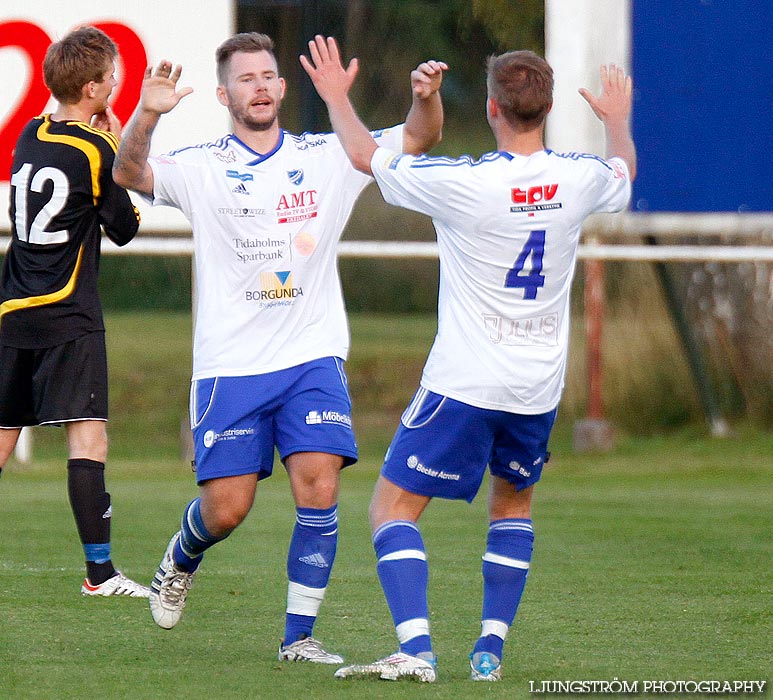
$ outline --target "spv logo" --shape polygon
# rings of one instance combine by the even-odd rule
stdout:
[[[552,200],[557,193],[558,183],[547,185],[539,185],[530,187],[526,190],[519,188],[513,188],[511,191],[511,197],[514,204],[533,204],[537,202],[548,201]]]
[[[527,189],[515,188],[511,188],[511,199],[514,205],[510,207],[510,212],[526,212],[530,216],[534,216],[534,212],[556,209],[561,209],[563,205],[559,202],[552,202],[558,190],[558,183],[554,183],[547,185],[539,185],[528,187]]]

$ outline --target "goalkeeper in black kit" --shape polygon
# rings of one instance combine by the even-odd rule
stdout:
[[[137,232],[140,217],[127,192],[112,181],[111,170],[122,127],[107,103],[114,87],[117,47],[107,35],[92,26],[74,30],[48,48],[43,65],[45,82],[58,104],[54,112],[36,117],[25,126],[16,145],[11,174],[10,204],[11,238],[0,279],[0,471],[12,454],[23,426],[64,425],[68,444],[68,493],[86,560],[87,574],[80,591],[85,595],[147,597],[149,590],[118,572],[112,564],[110,532],[112,508],[104,477],[107,446],[108,389],[105,332],[97,284],[102,229],[118,246],[128,243]]]

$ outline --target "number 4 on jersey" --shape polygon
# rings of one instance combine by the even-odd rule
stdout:
[[[513,266],[508,272],[505,281],[505,288],[524,288],[524,299],[535,299],[539,288],[543,287],[545,283],[545,278],[542,272],[545,241],[545,230],[530,231],[529,237],[524,245]],[[531,259],[530,271],[524,274],[524,269],[530,257]]]

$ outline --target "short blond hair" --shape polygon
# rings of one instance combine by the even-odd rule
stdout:
[[[50,45],[46,53],[43,64],[44,81],[55,99],[61,103],[74,104],[81,100],[83,86],[92,81],[101,83],[118,54],[117,46],[103,31],[91,26],[84,26],[69,33],[59,41]]]

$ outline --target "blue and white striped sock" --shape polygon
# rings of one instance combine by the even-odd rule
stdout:
[[[432,654],[432,645],[429,627],[429,618],[427,598],[428,568],[424,543],[417,525],[413,522],[396,520],[385,523],[373,533],[373,543],[377,558],[377,571],[394,623],[401,651],[410,655]]]
[[[173,550],[173,558],[176,564],[187,571],[192,572],[197,569],[203,557],[203,554],[208,548],[227,537],[229,533],[221,537],[215,537],[205,527],[200,510],[200,498],[196,498],[188,504],[181,521],[180,537]]]
[[[296,508],[296,522],[289,547],[287,563],[288,587],[286,619],[284,643],[289,644],[305,636],[311,636],[314,624],[327,587],[336,554],[338,528],[337,505],[326,509]]]
[[[482,612],[481,633],[472,652],[489,652],[501,659],[505,639],[515,617],[527,579],[533,549],[534,535],[531,519],[502,519],[490,522],[486,552],[483,557],[482,567],[484,586],[484,596]]]

